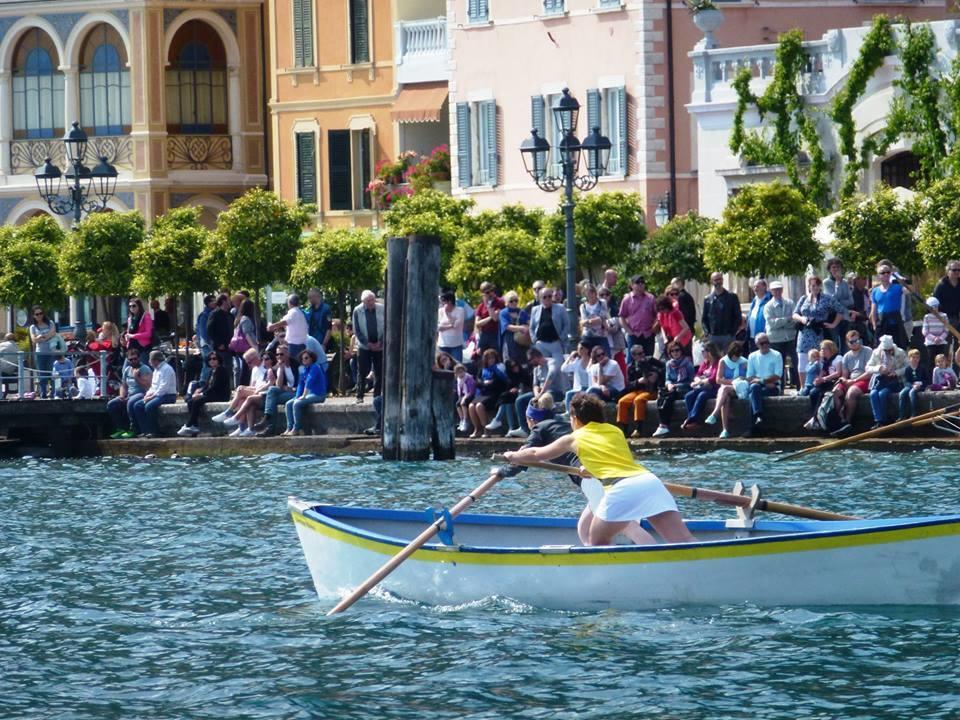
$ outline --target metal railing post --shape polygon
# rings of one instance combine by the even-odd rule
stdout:
[[[100,397],[105,400],[107,396],[107,354],[105,350],[99,351],[100,373]]]
[[[24,357],[25,353],[22,351],[18,351],[17,355],[18,375],[18,396],[22,400],[25,392],[25,372]]]

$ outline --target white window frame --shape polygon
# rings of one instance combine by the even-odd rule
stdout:
[[[621,110],[619,100],[619,87],[606,87],[600,88],[601,98],[601,134],[608,138],[612,144],[604,176],[626,176],[626,168],[620,157],[621,142],[619,122]]]

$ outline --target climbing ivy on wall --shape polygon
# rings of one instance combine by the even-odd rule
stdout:
[[[733,83],[738,97],[730,140],[730,148],[750,164],[783,165],[791,184],[822,207],[827,207],[829,200],[829,183],[826,161],[819,134],[816,116],[807,108],[801,92],[802,76],[809,61],[802,44],[803,39],[801,30],[793,30],[781,35],[776,54],[773,79],[762,95],[757,96],[750,89],[751,73],[749,68],[741,68]],[[750,105],[755,106],[762,121],[768,115],[773,117],[772,136],[762,131],[749,132],[744,129],[744,114]],[[804,152],[810,160],[808,166],[800,161]]]

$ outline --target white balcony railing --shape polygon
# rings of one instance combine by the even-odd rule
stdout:
[[[400,21],[395,24],[395,38],[397,79],[400,84],[439,81],[448,79],[447,66],[447,22],[445,16],[432,19],[409,21]]]

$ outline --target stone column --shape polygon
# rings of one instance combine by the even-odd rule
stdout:
[[[61,68],[64,78],[64,113],[65,129],[70,127],[73,122],[81,120],[79,106],[79,68],[67,66]],[[89,166],[89,158],[87,158],[84,163]],[[89,132],[89,129],[84,128],[84,130]]]
[[[11,174],[11,143],[13,136],[12,73],[8,70],[1,70],[0,75],[0,105],[8,109],[0,114],[0,174],[7,175]]]
[[[232,170],[239,172],[244,172],[246,165],[244,155],[242,125],[242,100],[240,67],[236,66],[228,66],[228,132],[230,133],[233,159]]]

